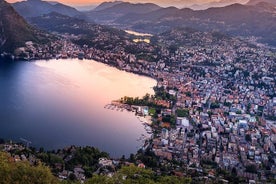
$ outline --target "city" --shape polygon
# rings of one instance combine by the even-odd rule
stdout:
[[[150,128],[151,135],[137,153],[130,154],[130,158],[112,158],[107,154],[89,147],[83,148],[76,146],[67,147],[51,153],[55,161],[48,161],[43,156],[44,150],[26,152],[26,146],[15,143],[2,142],[1,147],[13,157],[15,161],[26,160],[33,164],[41,160],[47,164],[62,181],[74,176],[76,180],[84,182],[88,178],[96,174],[101,174],[112,178],[120,167],[133,164],[140,168],[150,168],[157,176],[170,175],[190,178],[192,183],[273,183],[276,179],[276,65],[276,48],[257,41],[257,37],[230,36],[216,31],[200,31],[190,28],[175,28],[159,34],[152,35],[148,34],[142,35],[129,34],[123,30],[116,30],[99,25],[81,23],[80,25],[74,24],[78,29],[91,31],[94,35],[88,38],[83,34],[74,34],[59,32],[51,32],[54,38],[47,44],[37,44],[31,41],[26,42],[24,47],[17,48],[11,59],[27,61],[38,60],[77,58],[81,60],[94,60],[117,68],[124,71],[150,77],[156,80],[157,84],[154,88],[155,95],[145,94],[143,98],[125,96],[120,99],[114,99],[114,105],[133,111],[139,116],[152,119],[146,126]],[[74,160],[81,151],[88,152],[92,149],[93,155],[93,169],[87,167],[84,163]],[[1,58],[10,57],[10,54],[3,52]]]

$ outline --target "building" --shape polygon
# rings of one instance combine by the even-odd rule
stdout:
[[[190,123],[189,125],[189,120],[187,118],[183,117],[177,117],[177,125],[184,126],[185,127],[189,127]]]

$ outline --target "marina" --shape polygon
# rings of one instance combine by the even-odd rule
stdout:
[[[122,112],[125,110],[133,112],[136,116],[139,121],[144,125],[144,130],[146,131],[147,135],[143,134],[136,140],[139,142],[144,142],[149,139],[152,135],[152,129],[150,126],[152,122],[151,117],[152,116],[146,115],[148,116],[144,116],[139,113],[137,113],[137,106],[133,106],[121,103],[116,101],[112,101],[112,103],[110,104],[105,105],[104,108],[109,110],[113,110]]]

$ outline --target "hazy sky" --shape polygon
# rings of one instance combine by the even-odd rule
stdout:
[[[141,3],[150,2],[158,4],[164,6],[176,6],[180,7],[189,6],[195,4],[206,4],[206,3],[222,1],[227,3],[232,2],[234,3],[239,2],[243,3],[249,0],[139,0],[122,0],[125,1],[137,3]],[[55,0],[57,1],[65,4],[72,5],[85,5],[98,4],[105,1],[113,1],[111,0]],[[9,2],[14,2],[19,0],[6,0]],[[54,0],[48,0],[51,1],[56,1]]]

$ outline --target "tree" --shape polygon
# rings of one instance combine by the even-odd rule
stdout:
[[[148,101],[150,98],[150,94],[147,93],[143,98],[144,101]]]
[[[100,175],[93,175],[93,177],[86,181],[86,184],[112,184],[116,183],[113,181],[115,180],[106,176]]]
[[[234,177],[235,176],[237,175],[237,171],[235,167],[233,167],[231,173]]]
[[[86,168],[88,169],[89,167],[89,171],[88,173],[94,172],[96,169],[96,167],[95,167],[98,162],[99,158],[104,157],[108,158],[109,156],[108,154],[97,149],[96,148],[87,146],[88,147],[78,148],[77,148],[75,153],[72,159],[64,164],[67,170],[73,170],[74,166],[79,164],[83,166],[85,171],[87,171]]]
[[[250,134],[246,134],[245,137],[245,138],[247,142],[251,142],[252,141],[251,136]]]
[[[95,175],[85,183],[90,184],[119,184],[117,183],[124,184],[186,184],[191,183],[191,179],[189,178],[180,177],[172,176],[156,176],[152,170],[148,169],[140,168],[133,165],[129,165],[131,166],[126,166],[122,167],[112,178],[105,176]]]
[[[246,171],[252,173],[257,173],[257,167],[255,165],[251,164],[251,165],[246,166]]]
[[[76,175],[73,173],[72,172],[69,176],[69,180],[74,181],[78,180],[77,179]]]
[[[190,91],[186,92],[185,91],[186,96],[191,97],[191,95],[192,95]]]
[[[164,177],[160,177],[158,180],[158,183],[163,184],[184,184],[191,183],[191,179],[189,178],[184,178],[173,176],[162,176]]]
[[[32,166],[27,162],[19,161],[21,162],[15,162],[12,157],[8,156],[7,153],[0,152],[0,174],[1,178],[0,180],[0,184],[19,183],[29,184],[38,183],[43,184],[47,184],[49,183],[54,184],[58,183],[58,181],[52,174],[49,168],[45,166],[40,163],[39,162],[37,166]]]
[[[215,109],[220,107],[220,104],[217,102],[212,102],[210,106],[211,109]]]
[[[129,161],[131,162],[135,162],[135,156],[132,152],[130,155]]]
[[[180,117],[189,117],[189,110],[187,109],[177,109],[176,112],[177,116]]]
[[[238,114],[242,114],[242,111],[239,110],[235,113]]]
[[[125,161],[126,159],[125,160],[125,155],[122,155],[121,159],[119,160],[121,161]]]

